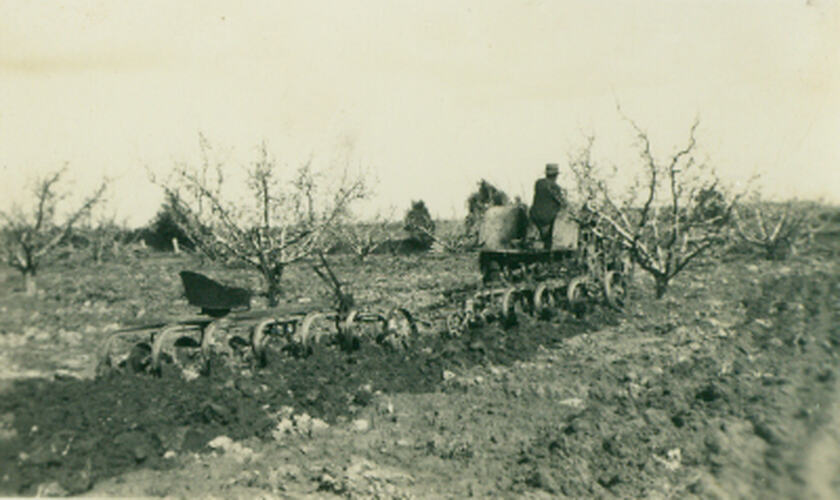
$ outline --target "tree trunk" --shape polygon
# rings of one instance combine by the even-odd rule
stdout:
[[[278,305],[280,296],[281,296],[281,292],[277,284],[270,284],[268,287],[266,295],[267,295],[268,307],[274,307]]]
[[[35,277],[35,271],[30,269],[22,270],[23,278],[24,278],[25,292],[27,296],[34,296],[37,292],[37,285]]]
[[[663,275],[656,275],[655,278],[655,293],[657,299],[661,299],[666,292],[669,283],[669,279]]]
[[[266,294],[269,307],[274,307],[277,305],[282,294],[282,290],[280,284],[283,270],[283,266],[275,266],[274,268],[263,273],[263,277],[266,284]]]

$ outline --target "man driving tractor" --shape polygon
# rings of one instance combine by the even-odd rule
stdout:
[[[556,183],[559,172],[557,163],[547,163],[545,169],[545,177],[538,179],[535,184],[533,201],[530,211],[530,217],[538,229],[545,249],[551,248],[553,225],[558,212],[566,208],[568,204],[564,190]]]

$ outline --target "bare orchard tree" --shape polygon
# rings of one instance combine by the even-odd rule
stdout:
[[[796,251],[798,247],[812,238],[813,234],[818,231],[820,225],[816,217],[816,211],[813,207],[806,204],[797,204],[791,201],[783,203],[773,203],[762,201],[757,194],[749,203],[743,203],[735,209],[734,214],[735,227],[740,240],[761,251],[764,257],[771,260],[783,260]]]
[[[280,284],[284,268],[321,250],[329,229],[346,217],[351,203],[369,195],[362,175],[352,177],[346,170],[336,177],[320,175],[308,161],[286,180],[264,143],[259,150],[259,157],[247,171],[247,183],[235,198],[224,190],[232,184],[224,178],[223,163],[210,164],[208,158],[209,146],[202,136],[201,146],[203,163],[196,168],[185,165],[176,166],[173,178],[161,185],[171,207],[173,218],[202,253],[211,259],[224,262],[236,261],[260,272],[266,288],[265,293],[270,305],[276,305],[281,294]]]
[[[594,229],[598,235],[628,251],[631,259],[654,278],[656,298],[660,298],[665,294],[670,282],[696,258],[712,246],[724,240],[726,224],[738,196],[724,197],[714,172],[695,160],[697,120],[691,127],[687,144],[664,161],[657,160],[654,156],[648,134],[628,119],[635,131],[640,151],[642,170],[635,182],[623,195],[617,195],[606,182],[606,177],[595,165],[592,159],[592,149],[594,141],[591,137],[578,156],[572,159],[571,166],[587,208],[597,220]]]
[[[16,205],[8,212],[0,211],[3,226],[0,230],[0,246],[6,263],[21,272],[24,280],[26,295],[34,295],[37,291],[36,275],[38,271],[70,234],[75,224],[102,200],[108,183],[104,182],[75,209],[67,211],[63,217],[59,215],[59,205],[68,195],[60,189],[60,184],[64,179],[67,168],[63,168],[35,181],[32,193],[32,206],[27,208]]]
[[[389,241],[393,232],[394,223],[385,217],[378,215],[371,221],[347,221],[336,226],[334,233],[337,241],[344,245],[362,262],[368,257]]]

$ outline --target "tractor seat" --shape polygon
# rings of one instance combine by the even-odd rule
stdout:
[[[183,283],[188,303],[201,308],[201,313],[214,317],[222,317],[228,314],[232,309],[250,309],[251,290],[225,285],[199,273],[188,271],[181,271],[179,274]]]

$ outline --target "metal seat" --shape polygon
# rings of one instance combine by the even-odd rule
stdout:
[[[188,303],[195,306],[201,307],[201,313],[213,317],[221,317],[227,315],[232,309],[250,309],[250,301],[252,293],[249,289],[229,286],[218,282],[202,274],[190,271],[181,271],[179,274],[183,283]]]

